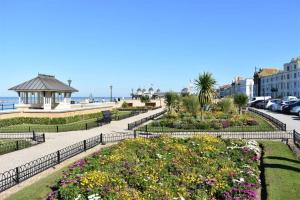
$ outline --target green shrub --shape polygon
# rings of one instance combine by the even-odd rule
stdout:
[[[217,104],[220,106],[221,110],[222,111],[226,114],[231,113],[234,109],[234,102],[232,98],[228,97],[223,99]]]
[[[63,118],[36,118],[22,117],[16,118],[4,119],[0,120],[0,127],[4,127],[16,125],[25,124],[29,124],[48,125],[59,125],[72,123],[84,120],[92,119],[97,118],[102,118],[102,112],[97,112],[99,113],[93,113],[89,114],[72,116]]]
[[[129,107],[128,103],[124,101],[125,102],[123,102],[121,107],[124,108],[128,108]]]

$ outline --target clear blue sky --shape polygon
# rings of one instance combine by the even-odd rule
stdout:
[[[72,79],[74,87],[81,91],[76,96],[85,96],[92,92],[96,96],[109,96],[109,84],[114,85],[114,94],[120,96],[128,96],[131,88],[148,87],[152,84],[164,90],[179,90],[187,85],[188,81],[204,71],[209,71],[213,73],[219,84],[230,82],[234,76],[239,75],[246,77],[251,77],[255,66],[276,66],[281,67],[293,57],[300,56],[300,0],[184,0],[180,1],[172,0],[125,0],[121,1],[107,0],[25,0],[0,0],[0,96],[14,96],[14,92],[7,92],[8,88],[33,77],[38,73],[54,74],[61,80]]]

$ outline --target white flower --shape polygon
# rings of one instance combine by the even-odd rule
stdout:
[[[99,194],[95,194],[88,196],[88,200],[99,200],[100,198]]]
[[[81,198],[81,194],[80,194],[73,200],[79,200]]]
[[[162,155],[160,154],[156,154],[156,156],[160,159],[162,159]]]

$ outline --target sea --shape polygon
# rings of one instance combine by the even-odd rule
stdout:
[[[6,109],[10,109],[9,108],[14,106],[11,106],[18,103],[18,97],[0,97],[0,106],[3,105]],[[96,102],[104,102],[102,101],[108,102],[110,101],[110,97],[72,97],[71,100],[76,102],[74,103],[79,103],[87,99],[93,98],[92,99]],[[128,100],[132,98],[130,97],[113,97],[113,101],[115,99]],[[0,107],[0,111],[1,109],[1,107]]]

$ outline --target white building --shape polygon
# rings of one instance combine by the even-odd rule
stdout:
[[[219,93],[220,91],[219,97],[231,96],[242,93],[248,96],[249,99],[252,99],[254,90],[253,88],[254,86],[254,82],[252,78],[249,78],[235,77],[231,84],[232,85],[227,85],[221,86],[219,89]]]
[[[19,97],[19,102],[16,108],[23,109],[42,109],[46,110],[63,109],[69,109],[71,106],[71,94],[79,91],[74,88],[70,86],[71,82],[71,79],[68,84],[64,83],[56,79],[55,76],[40,74],[38,76],[32,79],[9,89],[9,90],[13,90],[17,92]]]
[[[261,80],[261,87],[262,95],[265,96],[279,97],[290,96],[295,96],[300,97],[300,57],[298,57],[293,59],[288,63],[284,64],[284,69],[279,71],[279,72],[271,75],[262,77]]]

